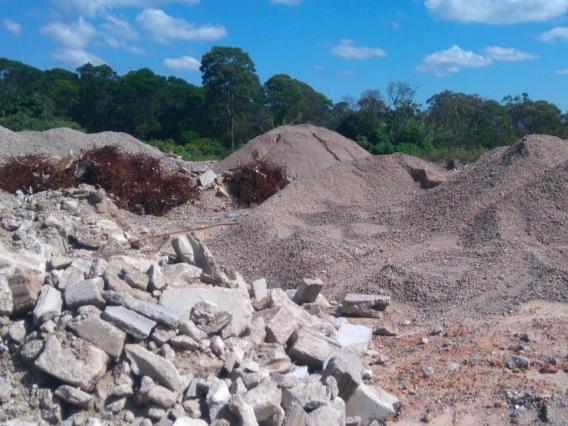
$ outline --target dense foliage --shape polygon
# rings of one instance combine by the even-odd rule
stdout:
[[[525,134],[540,133],[568,137],[568,116],[552,103],[531,99],[527,94],[506,97],[500,102],[466,94],[447,91],[434,95],[423,105],[417,104],[415,87],[403,82],[390,83],[386,90],[386,96],[375,90],[365,91],[358,100],[350,98],[334,103],[305,83],[282,74],[275,75],[262,85],[256,73],[255,65],[248,54],[237,48],[215,47],[202,58],[203,87],[194,86],[181,78],[160,76],[145,68],[120,76],[107,65],[95,66],[86,63],[74,72],[58,69],[42,71],[19,62],[0,58],[0,124],[13,130],[42,130],[54,127],[71,127],[89,132],[110,130],[127,132],[166,151],[172,151],[188,159],[220,158],[251,138],[279,125],[307,123],[328,127],[356,141],[374,154],[402,152],[434,159],[455,158],[471,161],[482,152],[497,146],[510,144]]]

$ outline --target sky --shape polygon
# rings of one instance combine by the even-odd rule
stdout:
[[[0,56],[21,61],[42,69],[58,67],[72,70],[86,62],[107,64],[121,74],[146,66],[161,75],[175,75],[195,84],[201,84],[200,59],[212,46],[236,46],[249,53],[263,82],[275,74],[284,73],[307,83],[335,101],[351,96],[357,98],[365,89],[377,89],[383,92],[390,81],[405,81],[416,87],[418,100],[423,103],[433,94],[446,90],[475,94],[500,101],[505,96],[527,92],[534,99],[543,99],[556,103],[564,112],[568,111],[568,0],[0,0]]]

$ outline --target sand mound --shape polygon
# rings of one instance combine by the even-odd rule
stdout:
[[[221,173],[251,161],[255,156],[286,167],[289,177],[293,179],[300,177],[312,177],[319,171],[343,161],[355,160],[370,155],[355,142],[324,128],[307,125],[298,126],[283,126],[255,138],[250,141],[242,148],[218,164],[215,169],[216,173]]]
[[[116,145],[126,152],[137,153],[141,152],[158,157],[163,156],[158,149],[150,146],[125,133],[106,132],[94,134],[87,134],[67,128],[58,128],[40,132],[34,131],[24,131],[16,133],[0,126],[0,159],[14,155],[43,154],[50,156],[65,156],[72,150],[75,154],[80,151],[108,145]]]
[[[368,158],[338,165],[322,171],[312,178],[298,180],[241,220],[241,224],[216,236],[211,243],[215,251],[253,279],[265,276],[272,282],[294,287],[303,276],[317,274],[331,284],[331,292],[339,297],[349,291],[374,292],[385,290],[397,301],[423,307],[436,314],[453,312],[456,317],[468,312],[500,312],[514,304],[537,298],[567,301],[568,265],[565,258],[568,245],[568,142],[557,138],[542,136],[531,136],[510,147],[496,149],[482,157],[478,162],[450,175],[444,183],[444,172],[420,160],[401,155]],[[231,245],[241,247],[239,253],[229,249]]]

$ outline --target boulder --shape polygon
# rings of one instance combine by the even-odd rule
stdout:
[[[150,336],[152,329],[156,326],[156,322],[122,306],[107,306],[102,314],[102,318],[108,321],[127,333],[138,339],[144,339]]]
[[[305,365],[315,369],[322,368],[324,361],[334,352],[341,348],[337,342],[310,328],[304,327],[295,332],[292,336],[288,349],[288,354],[292,360],[301,365]]]
[[[346,295],[343,301],[341,308],[342,314],[349,316],[362,317],[377,318],[381,317],[383,311],[387,308],[390,303],[390,297],[383,295],[371,295],[351,293]]]
[[[243,334],[247,329],[251,320],[253,310],[250,300],[242,294],[240,290],[206,286],[193,286],[189,288],[169,288],[165,290],[160,299],[160,304],[176,311],[183,317],[188,318],[193,308],[197,303],[205,301],[215,304],[219,309],[230,313],[232,318],[230,323],[222,332],[238,336]]]
[[[89,344],[81,339],[75,339],[65,347],[56,335],[49,335],[42,352],[35,362],[35,366],[46,373],[70,385],[77,386],[86,391],[92,390],[100,378],[105,374],[109,358],[105,352]]]
[[[114,358],[119,358],[122,353],[123,348],[126,337],[125,333],[111,324],[97,317],[90,317],[67,324],[69,328],[76,334],[83,339],[101,349]]]
[[[370,386],[365,384],[360,384],[356,390],[346,403],[346,412],[347,416],[357,416],[361,418],[362,424],[368,424],[375,420],[380,422],[384,422],[394,417],[400,407],[400,403],[396,397],[377,387]]]
[[[131,363],[134,373],[140,376],[147,376],[152,378],[162,385],[175,392],[178,393],[183,391],[183,381],[176,367],[168,360],[164,358],[146,350],[142,346],[133,344],[125,345],[125,352],[127,357]]]
[[[315,302],[322,289],[324,285],[323,281],[320,279],[312,279],[304,278],[302,282],[297,289],[294,295],[293,300],[296,304],[311,303]]]
[[[48,285],[44,285],[41,290],[33,312],[33,318],[35,325],[40,324],[47,320],[54,318],[60,315],[62,310],[63,300],[60,291]]]
[[[339,393],[339,396],[346,401],[353,395],[358,387],[362,382],[362,374],[364,367],[358,357],[350,353],[342,352],[334,353],[329,359],[326,360],[323,375],[324,378],[331,376],[336,380]]]

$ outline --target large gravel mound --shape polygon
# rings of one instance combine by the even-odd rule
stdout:
[[[158,149],[148,145],[125,133],[107,132],[92,134],[87,134],[67,128],[58,128],[40,132],[34,131],[13,132],[0,126],[0,159],[15,155],[38,154],[44,154],[50,156],[65,156],[71,151],[76,154],[83,150],[109,145],[116,145],[126,152],[139,153],[144,153],[158,157],[164,156]]]
[[[253,139],[240,149],[219,163],[214,170],[218,173],[222,173],[243,164],[249,163],[254,158],[263,159],[286,167],[288,175],[291,179],[314,176],[321,170],[343,161],[355,160],[370,155],[355,142],[327,129],[308,125],[280,127]]]
[[[514,145],[489,152],[477,162],[449,175],[444,183],[444,172],[429,164],[407,156],[374,157],[326,169],[310,179],[298,180],[241,220],[241,224],[216,236],[211,243],[214,250],[253,279],[265,276],[273,283],[279,282],[293,288],[302,276],[316,273],[330,284],[330,292],[338,297],[350,291],[373,293],[384,289],[397,301],[423,307],[436,315],[444,313],[462,316],[467,312],[502,312],[515,304],[534,299],[568,301],[568,265],[566,258],[568,243],[568,141],[546,136],[529,136]],[[239,247],[239,251],[230,250],[230,245]]]

